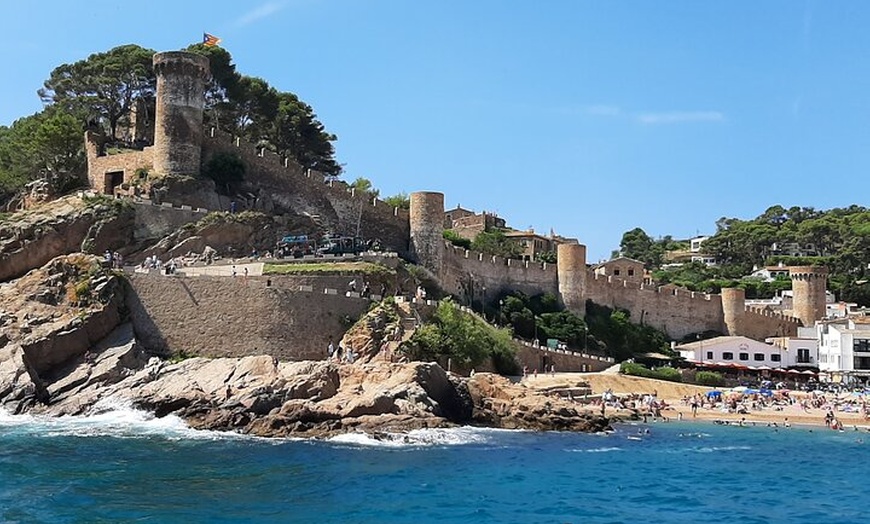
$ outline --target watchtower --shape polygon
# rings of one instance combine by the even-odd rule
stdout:
[[[801,320],[805,327],[813,326],[816,320],[824,318],[826,309],[825,302],[828,268],[821,266],[794,266],[789,268],[790,277],[792,281],[793,301],[793,315]]]
[[[162,175],[179,174],[198,174],[200,170],[202,137],[203,131],[204,83],[209,75],[209,60],[205,56],[186,52],[174,51],[157,53],[153,58],[153,64],[157,79],[155,129],[153,153],[153,167],[155,172]]]
[[[410,242],[409,251],[412,258],[419,264],[431,271],[436,277],[440,277],[444,244],[443,233],[444,211],[444,194],[439,192],[422,191],[411,193],[409,222],[410,228]]]
[[[745,303],[745,290],[742,288],[721,288],[721,298],[724,321],[724,330],[727,335],[734,336],[742,335],[743,333],[746,308]]]
[[[586,282],[587,275],[586,260],[586,246],[582,244],[565,243],[557,245],[557,265],[558,287],[560,297],[565,307],[572,312],[585,318]]]

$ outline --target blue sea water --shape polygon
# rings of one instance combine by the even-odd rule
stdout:
[[[418,431],[386,441],[350,434],[327,441],[271,440],[187,429],[177,418],[154,419],[143,413],[121,408],[86,418],[44,419],[0,413],[0,522],[92,523],[97,522],[361,522],[384,523],[468,522],[481,523],[656,523],[768,523],[869,522],[865,505],[870,501],[866,468],[870,454],[870,433],[799,428],[723,427],[705,423],[677,423],[621,426],[612,434],[543,433],[466,428]]]

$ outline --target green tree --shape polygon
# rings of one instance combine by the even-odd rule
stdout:
[[[217,153],[204,164],[203,169],[203,174],[207,177],[213,180],[218,191],[229,195],[236,191],[243,180],[246,170],[246,166],[243,160],[233,153],[220,152],[222,153]]]
[[[522,252],[521,248],[517,243],[510,240],[505,236],[503,231],[497,230],[485,231],[478,233],[472,243],[472,249],[487,254],[499,256],[506,258],[518,258]]]
[[[373,188],[372,182],[368,179],[363,177],[359,177],[349,184],[351,188],[355,189],[356,193],[368,193],[371,197],[376,198],[379,194],[379,190]]]
[[[83,147],[81,124],[74,116],[51,106],[41,112],[15,121],[10,128],[0,128],[0,192],[9,196],[18,191],[28,182],[38,179],[43,179],[49,182],[56,191],[63,192],[78,186],[83,182],[86,165],[86,159]]]
[[[404,192],[399,192],[401,193],[384,198],[384,202],[389,205],[393,207],[408,210],[410,209],[410,198],[408,194]]]
[[[137,45],[131,44],[113,48],[107,52],[91,54],[87,59],[70,64],[64,64],[54,69],[38,93],[44,102],[57,105],[73,114],[94,116],[103,120],[112,138],[117,138],[117,128],[120,121],[128,115],[137,99],[153,95],[157,86],[152,64],[153,50],[143,48]]]

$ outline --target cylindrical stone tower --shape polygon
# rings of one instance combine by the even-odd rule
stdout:
[[[209,60],[205,56],[186,52],[176,51],[158,53],[153,56],[153,64],[157,79],[155,130],[153,153],[153,167],[155,172],[162,175],[177,174],[195,175],[200,173],[201,149],[203,130],[204,83],[209,74]]]
[[[411,193],[410,198],[410,242],[409,251],[411,256],[417,263],[430,270],[436,277],[440,278],[444,245],[443,233],[444,211],[444,193],[422,191]]]
[[[742,288],[721,288],[721,299],[723,312],[724,328],[724,332],[730,336],[736,336],[743,335],[744,322],[745,316],[745,290]]]
[[[793,315],[801,320],[805,327],[814,326],[815,321],[824,318],[826,312],[825,299],[828,268],[820,266],[795,266],[789,268],[793,294]]]
[[[586,246],[582,244],[558,244],[557,249],[557,265],[558,287],[561,300],[568,310],[585,318],[586,282],[587,275],[586,260]]]

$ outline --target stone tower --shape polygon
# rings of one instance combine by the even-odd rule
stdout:
[[[793,299],[793,315],[801,320],[804,326],[813,326],[816,320],[824,318],[826,312],[825,299],[828,268],[820,266],[789,266],[790,277],[792,281]]]
[[[409,251],[412,258],[419,264],[431,271],[436,277],[440,279],[444,244],[443,234],[444,212],[444,193],[422,191],[411,193],[410,198],[410,242]]]
[[[745,289],[736,288],[721,288],[721,297],[724,321],[724,332],[730,336],[737,336],[743,334],[745,314]]]
[[[153,64],[157,79],[157,92],[153,154],[153,167],[155,172],[162,175],[179,174],[193,175],[200,173],[201,151],[203,128],[204,84],[209,74],[209,62],[206,56],[185,52],[175,51],[156,53],[153,58]]]
[[[586,260],[586,246],[582,244],[558,244],[557,249],[557,265],[558,287],[561,300],[568,310],[585,318],[586,282],[587,275]]]

